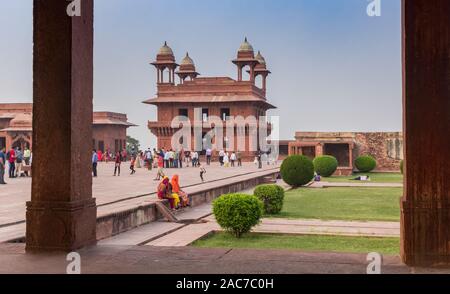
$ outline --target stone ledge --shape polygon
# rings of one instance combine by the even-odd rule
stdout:
[[[148,203],[144,203],[128,209],[103,215],[97,219],[97,240],[102,240],[128,231],[143,225],[162,219],[162,215],[157,211],[155,202]],[[210,202],[222,194],[233,193],[249,189],[250,188],[266,182],[269,175],[275,177],[280,172],[277,170],[273,170],[264,173],[254,178],[238,180],[234,182],[214,187],[209,187],[193,189],[187,189],[187,191],[192,198],[192,207],[198,206]],[[168,201],[164,200],[165,203],[168,207]]]

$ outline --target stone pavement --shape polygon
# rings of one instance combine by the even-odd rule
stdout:
[[[94,179],[93,184],[93,197],[95,197],[99,207],[99,214],[108,212],[101,208],[119,202],[118,208],[127,205],[121,202],[128,199],[135,202],[135,199],[156,192],[157,182],[153,180],[156,174],[156,170],[150,171],[143,169],[137,169],[137,174],[131,176],[129,173],[129,163],[122,163],[122,173],[120,177],[113,177],[114,163],[100,163],[98,169],[99,177]],[[6,180],[8,184],[0,187],[0,228],[7,225],[24,222],[25,218],[26,202],[30,200],[31,196],[31,178],[6,179]],[[207,171],[205,178],[206,182],[204,187],[217,185],[216,181],[233,181],[233,178],[256,172],[260,172],[253,163],[244,163],[244,166],[240,168],[224,168],[219,166],[218,163],[213,163],[211,167],[206,167]],[[165,169],[166,174],[171,177],[175,174],[179,174],[181,185],[185,187],[193,186],[201,184],[198,169],[190,167],[181,169]],[[277,167],[264,165],[262,170],[269,170]]]
[[[79,251],[81,258],[81,273],[86,274],[227,274],[366,274],[367,263],[365,254],[323,253],[304,252],[293,250],[215,249],[184,247],[122,246],[100,246],[88,248]],[[0,244],[0,274],[19,274],[23,273],[54,274],[64,274],[68,265],[65,254],[37,255],[25,254],[23,244]],[[450,273],[450,270],[434,269],[409,268],[402,264],[398,257],[384,256],[383,260],[382,273],[387,274],[432,273]]]
[[[271,219],[263,219],[260,225],[255,227],[251,232],[258,233],[283,234],[304,235],[332,235],[347,236],[370,237],[400,237],[400,223],[378,222],[357,222],[335,221],[305,220]],[[220,227],[215,221],[213,216],[206,218],[206,223],[195,224],[189,225],[148,243],[145,245],[154,246],[172,247],[183,246],[187,246],[215,231],[221,231]]]

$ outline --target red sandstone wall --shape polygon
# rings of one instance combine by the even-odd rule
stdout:
[[[96,142],[96,148],[98,148],[98,141],[104,141],[105,151],[109,149],[111,152],[115,152],[115,140],[121,140],[126,143],[126,137],[127,133],[126,132],[127,128],[123,126],[113,125],[93,125],[93,138]]]
[[[378,161],[377,171],[400,171],[400,163],[403,158],[403,138],[401,133],[393,133],[381,132],[379,133],[355,133],[355,140],[356,142],[354,152],[354,159],[361,155],[371,155]]]

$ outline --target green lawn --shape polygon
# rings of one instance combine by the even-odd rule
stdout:
[[[400,173],[357,173],[351,176],[341,176],[323,177],[322,181],[327,182],[347,182],[368,183],[372,182],[377,183],[403,183],[403,175]],[[351,179],[353,179],[361,175],[363,176],[367,175],[370,176],[371,180],[370,182],[356,181],[351,181]]]
[[[303,219],[340,220],[385,221],[400,221],[400,207],[399,203],[403,192],[402,188],[342,188],[338,188],[327,188],[321,189],[307,188],[303,188],[287,191],[282,212],[274,217],[280,218]]]
[[[248,234],[239,239],[236,238],[227,233],[217,233],[205,239],[199,240],[193,243],[192,246],[206,248],[243,248],[266,249],[284,249],[310,251],[335,252],[360,253],[365,253],[376,252],[388,255],[395,255],[399,254],[399,238],[377,238],[355,237],[328,236],[314,235],[287,235],[257,234]]]

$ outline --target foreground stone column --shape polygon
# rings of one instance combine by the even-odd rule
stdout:
[[[71,251],[96,242],[96,206],[92,194],[91,157],[92,149],[93,73],[93,0],[81,0],[81,17],[69,17],[65,11],[70,2],[62,0],[34,0],[34,62],[33,75],[34,79],[33,108],[33,173],[31,202],[27,203],[27,251]]]
[[[405,191],[402,206],[401,254],[404,262],[410,266],[450,265],[450,167],[448,163],[450,146],[450,0],[408,0],[403,2],[404,58],[404,123],[406,170]]]

